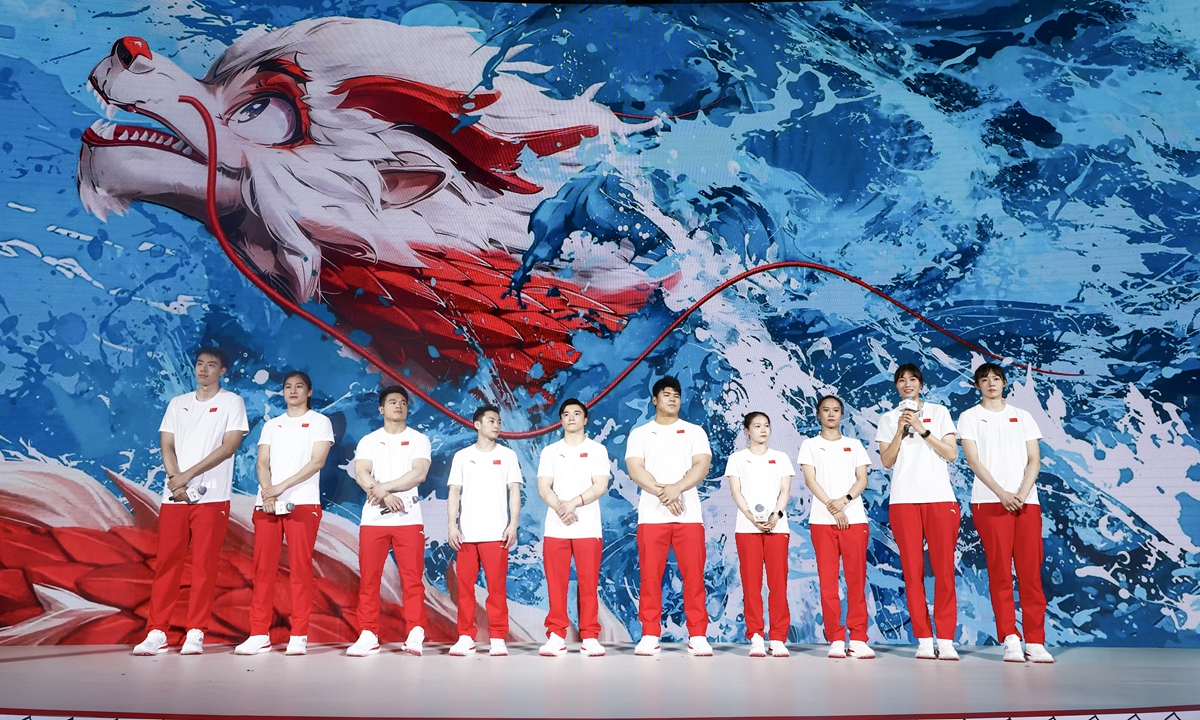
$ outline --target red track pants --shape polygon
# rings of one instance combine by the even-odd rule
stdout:
[[[486,603],[490,639],[506,639],[509,627],[509,619],[506,592],[506,578],[508,569],[509,551],[501,541],[476,543],[463,542],[457,554],[456,567],[458,589],[457,608],[457,626],[459,635],[475,638],[477,631],[475,616],[477,606],[475,588],[481,564],[485,576],[488,593]]]
[[[890,509],[890,522],[899,552],[912,631],[917,639],[934,637],[927,606],[924,579],[924,550],[927,543],[930,563],[935,579],[934,619],[938,638],[953,640],[956,634],[957,618],[955,579],[955,553],[960,523],[960,510],[956,501],[912,504],[891,504]]]
[[[166,631],[179,594],[185,559],[190,541],[192,551],[191,582],[186,620],[187,628],[207,631],[211,618],[220,549],[223,544],[228,523],[230,502],[187,504],[162,503],[159,516],[158,547],[151,593],[148,629]]]
[[[291,596],[291,612],[290,634],[294,636],[307,636],[313,601],[313,554],[322,514],[320,504],[295,505],[292,512],[282,515],[268,514],[257,508],[252,515],[255,532],[254,551],[255,574],[254,587],[249,611],[250,635],[268,635],[273,617],[274,599],[274,587],[279,565],[283,540],[287,539]]]
[[[789,533],[765,533],[755,532],[751,533],[735,533],[735,541],[739,559],[740,574],[743,588],[746,635],[748,639],[755,635],[765,636],[762,593],[764,566],[769,593],[769,604],[771,625],[769,639],[786,642],[791,622],[787,594]]]
[[[603,542],[600,538],[569,539],[545,537],[543,552],[549,608],[545,623],[547,634],[553,633],[565,639],[569,622],[567,610],[568,589],[572,556],[574,556],[578,581],[577,592],[580,636],[585,639],[600,637],[598,588]]]
[[[974,521],[985,551],[991,599],[997,628],[997,639],[1002,642],[1007,635],[1019,635],[1016,624],[1012,577],[1014,565],[1019,589],[1026,642],[1040,644],[1045,642],[1044,628],[1046,604],[1041,575],[1044,558],[1040,505],[1026,504],[1017,512],[1006,511],[1001,503],[972,504]]]
[[[868,615],[865,590],[869,536],[869,525],[860,522],[842,530],[835,525],[809,524],[817,564],[825,637],[828,642],[845,641],[848,627],[850,640],[867,641]],[[839,596],[839,572],[845,575],[847,608],[845,625],[842,624],[841,602]]]
[[[661,636],[662,589],[669,551],[674,548],[678,568],[683,581],[683,598],[689,636],[706,636],[708,621],[704,575],[706,556],[704,525],[700,523],[664,523],[660,524],[639,524],[637,531],[640,577],[639,617],[643,635]]]
[[[428,621],[425,603],[424,574],[425,537],[422,524],[402,526],[360,526],[359,549],[360,588],[357,615],[360,629],[379,635],[380,583],[390,549],[394,554],[401,583],[404,620],[409,632],[416,627],[428,628]]]

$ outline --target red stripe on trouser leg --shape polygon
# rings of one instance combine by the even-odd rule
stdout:
[[[1045,637],[1044,626],[1046,603],[1041,576],[1044,559],[1040,506],[1033,504],[1024,505],[1017,513],[1009,512],[999,503],[983,503],[972,505],[975,524],[984,548],[988,571],[989,588],[997,629],[997,639],[1001,640],[1011,634],[1019,634],[1016,624],[1012,577],[1015,564],[1026,642],[1044,645]]]
[[[477,632],[475,617],[476,606],[475,587],[480,567],[482,565],[488,591],[486,604],[489,627],[489,638],[506,639],[509,625],[506,591],[506,581],[509,551],[501,541],[477,543],[462,543],[457,555],[456,568],[458,587],[457,619],[458,633],[474,638]]]
[[[187,629],[207,631],[212,611],[220,547],[223,543],[228,523],[230,503],[226,502],[193,505],[164,503],[160,509],[158,550],[155,567],[155,578],[152,585],[148,629],[167,631],[171,614],[178,599],[184,563],[190,541],[192,552],[192,571],[188,610],[186,616]]]
[[[905,585],[905,593],[914,635],[918,638],[933,637],[934,633],[929,617],[924,586],[924,545],[928,545],[930,563],[935,579],[935,603],[933,620],[937,628],[937,638],[954,640],[957,626],[957,615],[955,581],[955,554],[960,520],[957,502],[938,502],[940,503],[892,504],[889,511],[890,521],[899,552]]]
[[[578,582],[577,591],[580,636],[585,639],[599,637],[600,628],[599,617],[598,584],[603,544],[600,538],[569,539],[545,537],[543,552],[549,608],[545,623],[548,635],[553,633],[565,638],[569,624],[567,605],[571,560],[574,556]]]
[[[639,524],[637,534],[640,575],[639,617],[643,635],[661,636],[662,588],[669,550],[674,550],[683,585],[683,598],[689,636],[706,636],[708,621],[704,580],[704,568],[706,557],[704,526],[700,523]]]
[[[422,525],[403,526],[360,526],[359,546],[360,589],[357,615],[360,631],[367,630],[379,635],[380,585],[383,570],[390,549],[394,554],[401,583],[404,618],[408,629],[428,626],[423,578],[425,538]]]
[[[854,524],[841,531],[835,525],[809,524],[817,563],[826,641],[845,640],[848,626],[851,640],[867,641],[868,616],[865,589],[866,583],[866,557],[869,540],[869,526],[865,524]],[[846,581],[846,623],[842,625],[839,592],[839,572],[844,573]]]
[[[786,642],[790,625],[790,611],[787,598],[788,549],[789,533],[736,533],[735,538],[743,587],[746,637],[750,638],[755,634],[767,636],[771,639]],[[769,636],[764,631],[762,590],[764,567],[767,580],[771,626]]]
[[[282,515],[268,514],[259,509],[254,512],[255,543],[254,547],[255,579],[249,614],[251,635],[265,635],[269,633],[273,616],[274,585],[278,570],[283,538],[287,539],[292,613],[290,627],[290,635],[307,636],[313,601],[313,553],[323,511],[318,504],[296,505],[290,513]]]

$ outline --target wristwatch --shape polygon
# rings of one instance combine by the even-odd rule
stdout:
[[[855,498],[849,493],[845,496],[847,503],[853,502]]]
[[[927,429],[921,433],[921,437],[923,438],[927,438],[931,435],[931,431]]]
[[[784,517],[784,511],[781,510],[777,510],[775,514],[781,519]]]

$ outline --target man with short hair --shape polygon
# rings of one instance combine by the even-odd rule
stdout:
[[[997,627],[997,637],[1004,644],[1004,661],[1017,662],[1054,663],[1054,658],[1045,648],[1045,617],[1046,603],[1041,577],[1044,555],[1040,506],[1035,484],[1040,471],[1040,430],[1030,413],[1005,403],[1003,396],[1007,381],[1003,368],[993,363],[984,363],[974,373],[975,386],[981,393],[981,402],[960,415],[957,431],[968,464],[975,475],[971,499],[972,515],[985,552],[990,593]],[[1012,578],[1014,565],[1020,594],[1026,646],[1023,653],[1016,625]]]
[[[541,453],[537,477],[539,494],[547,505],[543,549],[549,610],[546,620],[548,640],[539,651],[542,656],[562,656],[568,651],[565,640],[568,625],[567,600],[572,557],[574,557],[578,582],[579,631],[582,641],[580,652],[586,656],[601,656],[606,653],[598,640],[600,630],[598,589],[603,543],[599,500],[607,490],[610,474],[610,462],[606,447],[586,436],[588,409],[579,399],[569,398],[561,404],[559,412],[564,438],[548,446]]]
[[[673,549],[683,584],[684,605],[689,636],[688,652],[697,656],[712,656],[712,650],[706,638],[708,620],[704,579],[706,555],[704,526],[697,487],[708,475],[712,454],[706,432],[700,427],[680,419],[681,387],[676,377],[664,376],[652,388],[652,402],[656,411],[654,419],[630,432],[627,442],[626,460],[629,476],[640,488],[637,537],[641,587],[639,602],[639,614],[643,635],[635,649],[635,654],[645,656],[657,654],[661,648],[662,587],[669,551]]]
[[[457,578],[457,625],[459,637],[449,652],[453,657],[475,654],[476,610],[475,586],[482,563],[488,592],[486,603],[489,628],[490,656],[504,656],[508,654],[505,642],[509,627],[506,587],[509,551],[516,545],[520,510],[522,477],[517,456],[510,448],[497,444],[496,440],[501,430],[499,407],[485,404],[473,413],[473,423],[478,435],[475,443],[454,453],[448,481],[448,542],[457,552],[455,567]]]
[[[379,392],[379,410],[384,420],[383,427],[368,434],[357,445],[354,462],[355,481],[367,493],[360,522],[359,553],[360,587],[357,615],[360,627],[360,637],[347,651],[348,656],[361,657],[379,652],[380,582],[389,551],[394,554],[401,583],[404,619],[409,632],[401,649],[413,655],[422,656],[427,618],[423,577],[425,537],[417,487],[425,480],[431,463],[431,443],[426,436],[408,425],[409,395],[402,386],[389,386]]]
[[[178,596],[190,539],[192,552],[191,581],[186,621],[187,633],[180,654],[191,655],[203,653],[204,634],[211,619],[219,555],[227,530],[234,465],[233,457],[249,429],[243,398],[220,387],[220,379],[227,372],[230,362],[227,354],[217,347],[204,347],[196,352],[194,369],[198,390],[171,399],[159,429],[163,465],[167,475],[159,517],[158,545],[148,620],[148,636],[132,650],[134,655],[156,655],[168,651],[167,630]]]

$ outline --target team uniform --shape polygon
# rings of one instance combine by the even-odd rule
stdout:
[[[359,548],[360,590],[357,614],[360,630],[379,635],[380,585],[383,570],[390,549],[394,556],[401,583],[404,620],[409,632],[414,628],[428,626],[423,575],[424,571],[425,536],[418,490],[414,488],[396,494],[404,503],[405,512],[384,512],[384,506],[364,502],[360,523]],[[418,459],[431,460],[431,443],[425,435],[411,427],[407,427],[401,433],[389,433],[380,428],[363,437],[356,447],[355,460],[372,461],[372,477],[379,483],[392,482],[412,470],[414,461]]]
[[[692,487],[679,495],[686,510],[677,517],[653,494],[642,489],[639,500],[637,537],[640,573],[639,618],[644,636],[661,636],[662,586],[669,551],[673,549],[683,584],[683,598],[689,636],[706,636],[708,622],[704,577],[706,555],[704,527],[698,490]],[[631,431],[627,441],[626,459],[639,458],[644,460],[646,470],[663,486],[679,482],[691,467],[694,455],[711,455],[708,437],[702,427],[677,419],[667,426],[652,421]]]
[[[284,514],[270,514],[263,511],[261,486],[256,498],[253,519],[255,534],[254,556],[255,578],[249,614],[251,635],[268,635],[273,616],[274,587],[284,536],[287,540],[291,594],[291,636],[307,636],[313,600],[313,552],[322,515],[320,500],[320,470],[284,492],[274,500],[277,508],[293,505],[292,510]],[[311,410],[299,417],[291,417],[285,414],[269,420],[263,425],[258,445],[269,448],[271,479],[275,485],[293,476],[312,459],[314,443],[335,441],[329,418]]]
[[[809,524],[817,565],[825,635],[827,642],[845,641],[848,628],[851,641],[867,642],[868,616],[865,590],[869,525],[861,495],[842,508],[850,527],[843,530],[824,504],[813,502],[810,510]],[[796,463],[814,468],[816,481],[829,499],[845,498],[857,480],[857,468],[870,465],[870,459],[861,443],[856,439],[844,437],[834,441],[817,436],[803,441]],[[845,625],[842,624],[838,582],[839,566],[845,576],[847,608]]]
[[[738,512],[735,523],[735,539],[743,588],[746,637],[751,640],[754,635],[765,636],[762,591],[764,568],[767,579],[771,625],[769,639],[786,643],[791,620],[787,596],[789,526],[786,514],[775,525],[769,533],[762,533],[744,513]],[[783,479],[795,475],[794,466],[784,453],[768,448],[764,454],[757,455],[745,449],[733,453],[727,462],[725,475],[739,478],[743,498],[751,509],[760,504],[773,513],[776,507]]]
[[[1031,491],[1018,512],[1008,512],[998,498],[978,477],[974,479],[971,498],[974,521],[985,551],[990,592],[999,641],[1017,633],[1012,578],[1014,564],[1019,587],[1026,643],[1045,644],[1044,624],[1046,605],[1041,576],[1044,557],[1041,513],[1036,485]],[[959,417],[958,434],[959,440],[972,440],[977,444],[979,460],[1005,491],[1015,493],[1021,486],[1029,457],[1026,441],[1041,439],[1042,435],[1034,419],[1028,412],[1007,404],[1001,412],[992,412],[978,405],[967,410]]]
[[[901,446],[892,470],[889,519],[898,548],[905,585],[905,592],[913,632],[918,639],[935,637],[926,602],[924,579],[924,545],[928,545],[929,559],[935,579],[934,621],[939,639],[952,641],[956,633],[957,621],[955,578],[955,552],[960,524],[960,509],[950,482],[947,462],[931,448],[914,427],[912,436],[900,439]],[[945,406],[925,402],[917,413],[922,427],[939,439],[956,431]],[[901,412],[898,408],[882,415],[875,440],[890,444],[896,433]]]
[[[547,585],[549,609],[545,623],[548,635],[552,633],[565,638],[568,625],[567,602],[571,562],[574,557],[578,581],[579,631],[583,639],[598,638],[600,633],[598,587],[603,544],[600,507],[598,501],[576,508],[576,522],[566,526],[555,511],[548,508],[545,523],[543,555]],[[605,446],[586,437],[581,444],[571,447],[563,439],[545,448],[541,453],[537,477],[553,477],[552,490],[561,501],[573,500],[591,487],[595,476],[610,476],[610,460]]]
[[[485,576],[488,593],[486,603],[490,638],[502,640],[506,637],[509,627],[506,587],[509,549],[504,546],[503,536],[509,521],[508,485],[523,483],[517,455],[508,447],[497,445],[489,452],[482,452],[472,445],[455,453],[447,483],[461,487],[459,525],[462,541],[457,554],[456,567],[458,588],[457,615],[458,636],[474,638],[477,632],[475,587],[481,564]]]
[[[188,487],[204,491],[196,503],[175,502],[165,486],[159,518],[158,550],[151,593],[148,629],[166,631],[177,600],[190,538],[192,550],[191,579],[186,624],[187,629],[207,630],[211,617],[219,556],[228,525],[234,461],[232,456],[193,479]],[[158,431],[174,435],[174,448],[180,472],[193,467],[221,446],[225,433],[236,431],[246,434],[249,429],[243,398],[222,388],[208,401],[199,401],[193,391],[170,400]]]

